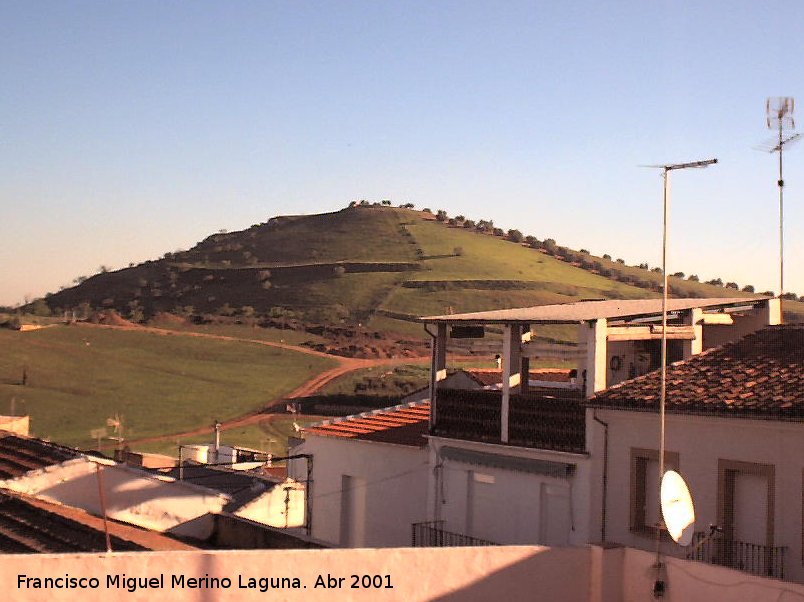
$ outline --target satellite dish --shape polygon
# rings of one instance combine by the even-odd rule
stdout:
[[[683,546],[687,546],[691,543],[694,531],[695,515],[693,502],[687,486],[681,475],[674,471],[666,471],[662,479],[660,493],[662,515],[666,526],[670,535],[674,541]]]

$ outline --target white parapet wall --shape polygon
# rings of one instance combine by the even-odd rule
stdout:
[[[623,602],[651,600],[656,576],[653,554],[622,548],[604,549],[599,547],[551,548],[524,547],[351,549],[347,550],[283,550],[172,552],[48,555],[5,555],[0,566],[0,590],[17,602],[45,600],[52,602],[127,600],[132,602],[169,599],[173,602],[248,600],[395,601],[412,602],[430,600],[465,602],[496,600]],[[765,600],[797,600],[804,596],[804,586],[761,578],[705,564],[670,559],[667,565],[664,600],[672,602],[747,602]],[[45,589],[35,587],[47,578],[61,579],[62,587]]]

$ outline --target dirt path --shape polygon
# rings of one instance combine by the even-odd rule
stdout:
[[[312,395],[332,381],[356,370],[374,367],[426,363],[430,361],[430,356],[368,359],[350,358],[323,353],[306,347],[257,339],[243,338],[226,335],[171,330],[148,326],[130,325],[97,325],[84,323],[79,326],[90,328],[100,328],[146,332],[167,336],[187,336],[229,341],[254,343],[334,360],[338,365],[316,375],[286,395],[270,401],[265,405],[239,417],[222,422],[223,430],[271,420],[271,409],[283,408],[286,401]],[[205,426],[183,432],[129,440],[128,444],[138,444],[173,440],[210,433],[210,426]],[[456,361],[478,359],[470,356],[457,356],[449,358]]]

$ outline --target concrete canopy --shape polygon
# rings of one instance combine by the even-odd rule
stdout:
[[[421,317],[420,322],[452,324],[466,323],[505,324],[574,324],[604,318],[610,320],[622,320],[662,315],[662,300],[658,298],[634,300],[605,300],[585,301],[511,309]],[[752,308],[768,301],[772,297],[754,297],[748,298],[733,297],[727,298],[669,299],[667,303],[668,313],[698,308],[706,310],[726,310],[738,307],[747,307]]]

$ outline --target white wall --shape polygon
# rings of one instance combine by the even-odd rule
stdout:
[[[487,602],[491,600],[528,600],[536,602],[635,602],[653,600],[651,592],[655,578],[653,554],[632,549],[513,547],[478,548],[416,548],[376,550],[275,550],[66,554],[5,555],[0,566],[0,590],[17,602],[60,601],[104,602],[114,598],[135,602],[168,599],[175,602],[275,600],[304,601],[398,601]],[[751,576],[714,566],[668,559],[666,602],[756,602],[768,600],[790,602],[804,598],[804,586]],[[19,589],[17,576],[95,578],[100,582],[98,589]],[[128,578],[163,578],[163,588],[139,588],[132,592],[107,586],[107,575],[124,575]],[[232,580],[229,587],[171,588],[172,575]],[[375,576],[390,580],[392,588],[369,589],[351,588],[353,574]],[[269,589],[270,580],[285,577],[289,583],[298,578],[298,589]],[[326,585],[331,578],[342,585],[338,588],[314,587],[320,576]],[[259,590],[259,580],[263,578],[267,591]],[[253,579],[254,588],[239,587]]]
[[[289,479],[282,483],[277,485],[271,489],[235,511],[234,515],[279,528],[303,526],[305,521],[305,495],[304,486],[300,483]]]
[[[802,561],[802,493],[804,474],[804,423],[795,423],[668,414],[666,425],[666,450],[679,453],[680,471],[687,482],[696,508],[696,531],[706,531],[709,524],[717,524],[718,459],[775,465],[775,479],[774,546],[787,546],[785,573],[795,580],[804,581]],[[587,412],[587,444],[593,456],[592,521],[592,541],[600,541],[603,459],[603,427],[592,420],[593,413],[609,424],[607,540],[643,549],[654,549],[654,538],[630,532],[630,468],[631,448],[658,449],[659,419],[656,413],[592,409]],[[742,513],[751,511],[752,504],[749,499],[741,508]],[[680,552],[676,544],[667,544],[668,551]],[[744,535],[756,535],[749,526],[745,528]],[[755,521],[764,525],[765,513]],[[753,493],[765,495],[763,490]]]
[[[444,438],[431,437],[431,466],[441,466],[440,470],[431,472],[428,500],[430,520],[444,520],[446,530],[502,544],[582,545],[589,540],[589,513],[590,461],[585,455],[480,443]],[[440,457],[439,451],[442,446],[458,447],[462,449],[522,458],[576,464],[574,476],[562,478],[466,463]]]
[[[362,521],[351,525],[351,547],[386,547],[411,545],[411,524],[426,520],[426,503],[428,472],[426,449],[353,439],[308,435],[306,441],[292,450],[294,454],[313,454],[313,481],[310,493],[312,518],[312,537],[336,545],[341,545],[342,502],[352,499],[351,520]],[[304,460],[289,461],[290,476],[298,480],[306,479],[306,469]],[[343,478],[347,476],[352,488],[344,498],[342,491]]]

